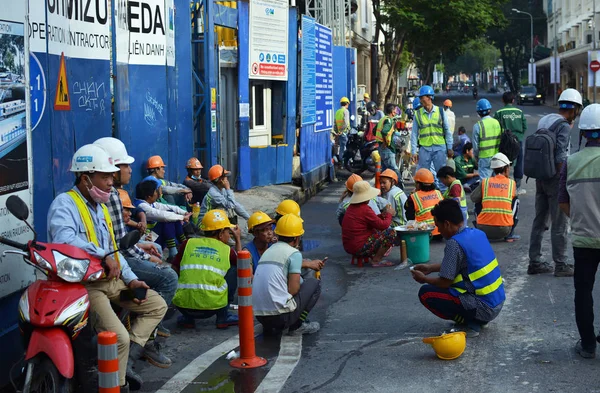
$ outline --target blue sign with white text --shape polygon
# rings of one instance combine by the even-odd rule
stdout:
[[[302,56],[301,95],[301,112],[302,126],[316,123],[316,59],[315,36],[315,22],[313,18],[302,16],[302,41],[301,52]]]
[[[315,34],[315,40],[316,52],[315,56],[316,64],[315,74],[316,78],[316,89],[315,93],[316,107],[316,127],[315,131],[332,131],[334,114],[333,97],[333,58],[332,53],[333,49],[331,29],[316,23]]]

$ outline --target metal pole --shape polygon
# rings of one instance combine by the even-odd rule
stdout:
[[[597,1],[593,0],[593,8],[592,25],[593,29],[592,46],[593,50],[597,49],[596,48],[596,30],[595,26],[596,6],[596,2]],[[593,102],[596,103],[596,72],[594,72],[593,75],[594,80],[593,87]]]
[[[560,75],[559,75],[557,67],[560,63],[558,59],[557,44],[557,22],[556,13],[554,13],[554,28],[555,32],[554,37],[554,57],[552,61],[556,62],[555,63],[554,70],[554,97],[555,105],[557,102],[557,98],[558,100],[557,93],[558,83]]]

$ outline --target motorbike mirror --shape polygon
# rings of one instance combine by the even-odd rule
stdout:
[[[27,221],[29,214],[29,209],[25,202],[19,197],[15,195],[10,195],[6,202],[6,206],[10,213],[17,218],[22,221]]]
[[[130,248],[134,246],[140,239],[141,238],[141,234],[139,231],[135,230],[128,233],[121,239],[119,243],[119,247],[121,250],[125,250]]]
[[[350,118],[352,122],[353,121],[355,120],[355,116],[353,115],[352,114]]]

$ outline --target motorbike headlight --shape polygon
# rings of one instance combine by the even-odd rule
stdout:
[[[22,295],[19,302],[19,311],[22,318],[24,320],[28,322],[30,321],[29,309],[28,292],[29,291],[25,290]]]
[[[35,252],[34,251],[34,255],[36,260],[37,265],[44,269],[48,271],[53,271],[53,268],[51,264],[39,254]]]
[[[56,251],[53,251],[53,255],[55,259],[57,268],[57,275],[64,280],[68,282],[79,282],[83,280],[87,271],[90,261],[86,259],[83,260],[71,258]]]

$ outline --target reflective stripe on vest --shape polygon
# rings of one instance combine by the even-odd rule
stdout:
[[[501,175],[490,178],[482,179],[482,208],[481,212],[477,217],[477,224],[496,226],[512,226],[514,223],[512,207],[512,202],[515,195],[516,187],[516,183],[512,180]]]
[[[500,144],[501,128],[497,120],[490,117],[486,117],[477,123],[480,129],[479,148],[479,158],[489,158],[498,153]]]
[[[417,222],[425,222],[431,225],[435,225],[434,219],[431,213],[431,211],[443,198],[442,194],[437,190],[431,191],[417,191],[411,195],[415,208],[415,218]],[[433,230],[432,235],[436,235],[440,233],[437,227]]]
[[[467,287],[464,280],[468,279],[474,288],[474,294],[491,307],[493,308],[505,301],[505,295],[502,276],[493,250],[486,236],[482,231],[472,228],[464,228],[461,232],[451,238],[458,242],[467,259],[467,278],[460,274],[458,274],[450,288],[450,292],[456,296],[467,292]]]
[[[397,187],[395,188],[396,192],[392,197],[395,202],[396,208],[396,214],[393,218],[393,224],[395,224],[404,225],[406,222],[404,216],[404,206],[403,206],[401,198],[404,193],[400,188]]]
[[[229,246],[216,239],[208,238],[193,238],[188,240],[181,260],[179,281],[177,290],[172,303],[179,307],[197,310],[214,310],[219,309],[227,305],[228,297],[228,288],[225,276],[230,267],[230,250]]]
[[[466,196],[464,189],[460,180],[456,179],[458,180],[453,181],[451,184],[444,193],[443,195],[444,199],[453,199],[455,198],[450,196],[450,189],[456,185],[460,185],[461,191],[461,193],[459,201],[460,206],[464,216],[468,219],[468,212]]]
[[[393,120],[388,116],[387,115],[380,119],[379,121],[376,128],[375,133],[375,140],[378,142],[384,142],[384,138],[382,133],[384,126],[385,128],[385,123]],[[391,144],[393,133],[391,128],[386,136],[386,140],[385,142],[386,146],[390,146]]]
[[[350,126],[346,123],[345,118],[345,114],[346,108],[342,107],[343,108],[338,109],[335,114],[335,121],[336,131],[338,134],[345,133],[349,130]]]
[[[102,248],[99,243],[95,227],[88,207],[84,198],[77,192],[73,190],[66,192],[74,201],[86,230],[86,234],[88,242],[95,244],[97,247]],[[111,218],[107,208],[104,204],[100,204],[101,208],[102,208],[104,217],[107,224],[108,230],[113,246],[113,251],[118,249],[115,237]],[[119,265],[119,270],[121,266],[118,253],[113,254],[115,259]],[[102,277],[105,277],[104,272]]]
[[[424,107],[419,108],[416,113],[415,119],[418,124],[418,143],[420,146],[429,147],[433,145],[446,145],[445,141],[442,118],[439,107],[433,106],[438,110],[432,111],[430,119]]]

